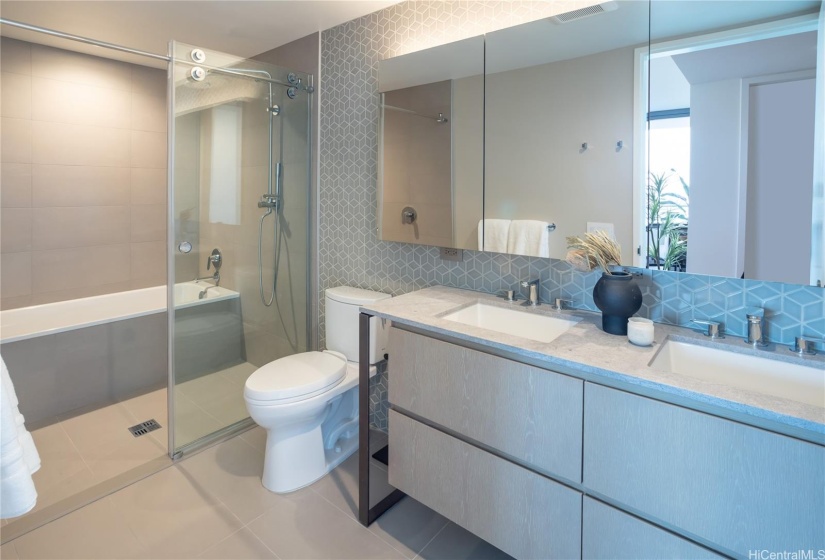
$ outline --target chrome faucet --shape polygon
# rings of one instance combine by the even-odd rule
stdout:
[[[703,333],[712,340],[725,339],[724,334],[722,334],[722,330],[724,327],[723,323],[715,321],[707,320],[695,320],[695,319],[690,322],[707,327],[707,331]]]
[[[518,302],[518,298],[515,292],[515,290],[505,290],[505,292],[502,296],[507,302],[512,303]]]
[[[561,298],[554,298],[553,309],[557,311],[561,311],[566,310],[567,306],[572,305],[573,302],[569,300]]]
[[[540,305],[539,296],[539,279],[529,281],[521,281],[521,287],[525,288],[529,288],[529,295],[528,300],[523,304],[529,306],[536,306]]]
[[[220,273],[217,269],[214,274],[202,277],[197,277],[193,280],[195,281],[208,280],[212,280],[219,284],[220,282],[221,276],[220,278]]]
[[[764,338],[764,309],[755,309],[746,314],[747,322],[747,336],[745,343],[750,345],[755,348],[768,346],[768,345]]]
[[[814,345],[817,341],[812,339],[807,338],[803,336],[795,337],[795,342],[794,346],[790,347],[789,350],[800,355],[814,355],[817,353],[816,349]]]
[[[208,290],[211,289],[216,289],[219,287],[216,285],[207,285],[200,293],[199,291],[198,299],[201,300],[206,298]]]
[[[221,251],[216,247],[207,258],[207,271],[213,268],[215,272],[211,275],[202,277],[197,277],[193,280],[197,281],[210,279],[215,281],[218,286],[221,278],[220,271],[222,264],[222,256]]]

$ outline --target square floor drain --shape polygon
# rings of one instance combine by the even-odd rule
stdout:
[[[161,428],[161,426],[155,419],[151,419],[136,425],[129,428],[128,429],[134,437],[138,437]]]

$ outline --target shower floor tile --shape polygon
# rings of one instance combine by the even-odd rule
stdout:
[[[146,464],[166,458],[168,445],[167,391],[165,387],[98,408],[88,407],[57,418],[52,424],[33,430],[32,435],[41,457],[41,469],[33,475],[39,498],[32,514]],[[176,441],[180,444],[191,442],[247,417],[243,394],[243,382],[257,367],[248,363],[243,363],[176,386]],[[162,427],[143,436],[134,437],[127,428],[154,418]],[[4,526],[26,517],[2,521]]]

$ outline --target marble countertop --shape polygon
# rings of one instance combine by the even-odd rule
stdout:
[[[708,412],[825,445],[825,402],[821,407],[668,372],[648,365],[667,339],[775,359],[781,363],[796,363],[822,369],[825,376],[825,359],[821,355],[800,357],[780,346],[772,345],[764,350],[756,350],[744,344],[741,338],[729,337],[715,342],[690,329],[661,324],[655,324],[655,343],[649,347],[639,347],[630,343],[625,336],[610,335],[601,330],[601,314],[576,310],[555,311],[548,305],[530,308],[511,303],[495,295],[447,287],[431,287],[361,307],[362,311],[425,331],[497,350],[516,358],[521,357],[560,372]],[[443,319],[444,315],[477,302],[534,313],[578,320],[577,324],[548,344]]]

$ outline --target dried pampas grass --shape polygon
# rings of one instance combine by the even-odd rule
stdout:
[[[593,232],[589,232],[580,237],[576,236],[567,237],[568,252],[565,260],[579,271],[586,272],[598,267],[606,273],[611,274],[610,265],[620,265],[621,259],[621,249],[619,244],[604,231],[600,230]]]

